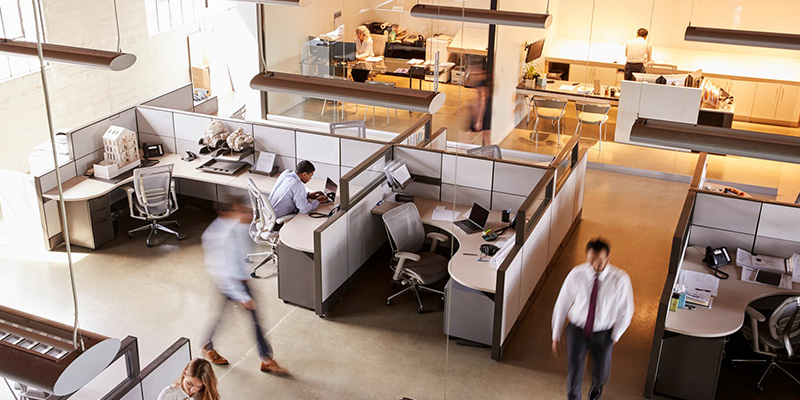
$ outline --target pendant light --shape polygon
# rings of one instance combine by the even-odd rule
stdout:
[[[483,9],[443,6],[423,4],[417,4],[412,7],[410,12],[413,17],[479,23],[527,27],[534,28],[548,28],[552,21],[552,15],[548,13],[543,14]]]
[[[313,0],[236,0],[234,1],[244,2],[257,3],[277,5],[284,5],[305,7],[311,4]]]
[[[795,50],[800,50],[800,35],[783,33],[755,31],[750,31],[702,27],[690,26],[686,28],[684,40],[691,41],[747,46]]]
[[[85,48],[42,43],[42,47],[44,58],[48,62],[62,63],[88,67],[108,69],[112,71],[119,71],[124,70],[133,65],[136,60],[136,56],[128,53],[115,52]],[[16,56],[37,57],[37,43],[32,42],[12,40],[4,38],[0,38],[0,53]]]

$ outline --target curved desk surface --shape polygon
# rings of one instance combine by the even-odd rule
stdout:
[[[328,218],[313,218],[306,214],[298,214],[281,228],[280,232],[280,241],[287,246],[297,250],[309,253],[314,253],[314,231],[320,226],[328,220]],[[339,203],[338,200],[334,203],[327,203],[319,206],[314,212],[328,214]]]
[[[189,162],[181,160],[181,156],[173,153],[169,153],[157,158],[159,165],[173,164],[173,177],[246,189],[248,182],[248,178],[252,178],[260,190],[264,193],[270,193],[278,178],[278,174],[273,177],[264,175],[248,173],[246,167],[234,175],[228,175],[206,172],[195,169],[209,160],[206,158],[201,158]],[[108,180],[87,177],[80,175],[63,183],[64,201],[84,201],[104,195],[119,187],[131,184],[133,180],[132,173],[125,178]],[[312,179],[306,186],[312,191],[323,190],[325,183],[325,177],[321,179],[317,178]],[[58,201],[57,187],[43,194],[43,197]]]
[[[718,294],[712,299],[712,305],[710,309],[697,307],[693,310],[679,309],[674,312],[668,311],[665,326],[666,330],[685,335],[697,337],[720,337],[732,334],[741,328],[745,319],[745,309],[750,302],[767,296],[783,294],[800,294],[800,283],[793,283],[793,290],[787,290],[771,286],[741,281],[741,269],[732,263],[719,268],[730,275],[729,279],[720,280]],[[706,273],[710,271],[702,261],[705,255],[704,248],[697,246],[691,246],[686,249],[682,269]]]
[[[467,287],[489,293],[495,293],[497,276],[497,270],[488,262],[477,261],[478,257],[464,253],[476,254],[480,255],[479,245],[489,243],[495,244],[502,240],[509,239],[514,240],[515,230],[509,228],[496,242],[487,242],[482,239],[482,233],[467,234],[455,226],[453,222],[437,220],[432,219],[433,212],[436,206],[444,206],[449,210],[454,210],[459,212],[458,220],[465,219],[464,213],[470,210],[471,206],[455,205],[451,203],[435,200],[415,197],[414,202],[418,209],[423,223],[443,230],[451,234],[459,243],[458,252],[453,254],[449,262],[448,269],[451,277],[459,283]],[[501,211],[491,211],[486,227],[495,230],[501,228],[509,224],[501,222]],[[386,201],[373,209],[373,213],[380,215],[400,205],[400,203]]]

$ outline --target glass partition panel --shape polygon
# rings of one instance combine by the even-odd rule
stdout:
[[[391,147],[388,146],[383,149],[356,167],[342,178],[343,184],[348,185],[348,199],[350,206],[358,201],[368,192],[374,189],[377,184],[386,176],[384,170],[391,158]]]

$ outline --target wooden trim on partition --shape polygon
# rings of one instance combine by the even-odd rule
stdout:
[[[411,126],[401,133],[388,143],[391,144],[399,144],[418,131],[423,127],[430,129],[430,124],[432,120],[432,114],[425,114]],[[426,132],[426,139],[431,136]],[[411,147],[417,148],[417,146],[413,146]]]
[[[444,155],[452,155],[452,156],[469,158],[481,160],[490,160],[496,163],[500,163],[534,168],[544,170],[548,169],[550,167],[528,163],[522,161],[506,159],[496,159],[488,157],[475,155],[464,153],[453,152],[445,150],[433,149],[407,145],[399,143],[393,143],[393,146],[397,147],[417,150],[438,153]]]
[[[690,184],[690,188],[697,189],[702,181],[704,173],[706,170],[708,154],[705,152],[701,152],[699,155],[695,170]]]
[[[168,348],[158,356],[150,363],[146,367],[142,369],[141,375],[141,379],[145,379],[181,348],[185,345],[189,345],[190,357],[191,359],[191,352],[190,339],[183,337],[181,337]]]
[[[733,194],[714,191],[710,191],[699,189],[690,188],[690,191],[700,194],[702,194],[723,197],[742,200],[746,201],[783,206],[795,208],[800,208],[800,204],[791,203],[759,198],[738,196]]]
[[[551,161],[550,166],[552,168],[558,168],[568,156],[572,156],[573,147],[578,146],[580,137],[576,135],[572,135],[570,139],[560,151],[558,155]]]
[[[554,189],[555,183],[555,171],[550,168],[540,180],[523,203],[518,212],[524,216],[521,222],[517,216],[517,228],[522,222],[522,229],[515,228],[517,232],[516,239],[516,243],[522,245],[532,232],[545,213],[547,208],[553,202],[556,193]],[[544,195],[544,200],[534,212],[530,221],[526,222],[525,219],[527,216],[529,209],[534,203],[542,191]]]
[[[651,346],[650,356],[643,395],[648,398],[652,398],[654,392],[658,366],[661,350],[669,304],[678,269],[683,257],[683,251],[687,243],[697,193],[691,190],[687,194],[672,240],[669,266],[664,286],[659,300],[657,316]]]
[[[380,186],[386,179],[385,174],[381,170],[381,177],[364,187],[351,203],[350,196],[350,183],[357,175],[362,173],[371,165],[381,158],[389,156],[392,151],[392,144],[387,144],[377,152],[360,163],[343,176],[340,179],[341,198],[342,210],[348,210],[358,203],[367,195],[366,193]]]

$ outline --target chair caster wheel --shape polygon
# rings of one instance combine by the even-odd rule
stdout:
[[[182,239],[183,238],[179,235],[177,235],[176,238],[177,241],[181,241]]]
[[[250,273],[250,276],[253,278],[257,279],[259,278],[255,272],[251,272],[253,273]]]
[[[419,314],[423,314],[424,313],[424,309],[423,307],[419,307],[417,310],[417,311]]]
[[[391,306],[392,304],[392,300],[387,300],[386,303],[387,306]]]
[[[148,248],[153,247],[153,245],[149,242],[147,242],[146,245]]]
[[[126,235],[130,238],[133,238],[134,236],[134,234],[133,233],[129,233]]]

